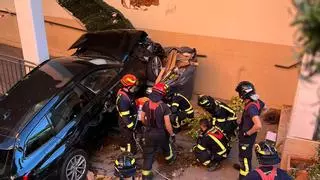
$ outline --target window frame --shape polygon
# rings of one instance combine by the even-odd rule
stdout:
[[[34,127],[30,132],[27,137],[24,143],[24,157],[28,157],[32,155],[34,153],[44,145],[50,141],[50,139],[54,138],[56,134],[56,131],[55,133],[54,128],[50,120],[50,119],[47,118],[45,114]],[[28,147],[30,142],[29,142],[31,139],[31,135],[41,122],[46,121],[48,124],[50,128],[48,132],[51,133],[50,138],[47,139],[46,142],[43,143],[38,147],[31,152],[28,152]]]
[[[105,68],[101,69],[98,69],[89,73],[79,81],[79,85],[80,85],[84,88],[91,92],[92,94],[97,95],[103,90],[110,85],[110,84],[119,74],[119,72],[120,68]],[[110,82],[103,87],[98,91],[96,91],[96,92],[84,84],[83,81],[91,75],[94,75],[92,74],[96,73],[102,71],[114,71],[115,73],[115,74],[114,78],[110,80]]]

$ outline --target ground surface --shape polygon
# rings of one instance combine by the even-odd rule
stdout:
[[[167,165],[163,162],[161,158],[157,158],[153,165],[153,170],[155,177],[154,179],[159,180],[169,178],[167,179],[186,180],[208,180],[206,179],[228,180],[237,179],[239,173],[232,167],[234,163],[238,163],[238,150],[237,148],[238,144],[236,139],[233,143],[233,147],[229,156],[222,164],[221,168],[213,172],[209,172],[204,168],[197,164],[193,154],[191,152],[192,146],[196,143],[193,139],[186,134],[186,131],[177,134],[177,140],[175,146],[177,150],[177,161],[171,166]],[[119,138],[116,134],[106,139],[105,146],[99,151],[94,154],[91,159],[91,169],[95,175],[99,175],[97,179],[116,179],[113,175],[114,170],[113,165],[115,158],[121,153],[117,145]],[[277,132],[277,125],[271,125],[263,122],[263,129],[258,136],[257,141],[263,140],[265,137],[267,131]],[[142,165],[142,156],[140,152],[137,157],[137,162]],[[256,167],[257,163],[255,156],[253,159],[253,166]],[[197,106],[196,111],[201,111]],[[160,172],[162,174],[160,176],[156,171]],[[165,176],[166,178],[162,177]]]

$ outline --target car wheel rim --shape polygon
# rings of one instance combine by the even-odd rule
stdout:
[[[154,56],[152,63],[152,67],[153,73],[157,76],[158,76],[162,67],[162,63],[160,59],[161,58],[155,57]]]
[[[68,180],[79,180],[84,176],[86,169],[86,160],[84,156],[82,155],[76,155],[71,158],[67,165],[66,172],[66,176]]]

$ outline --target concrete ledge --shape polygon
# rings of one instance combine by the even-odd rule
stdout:
[[[284,143],[285,143],[288,131],[288,128],[290,123],[292,108],[292,106],[286,105],[284,105],[281,110],[280,120],[279,122],[277,136],[277,141],[276,146],[278,151],[281,152],[283,151]]]
[[[303,139],[292,137],[287,137],[284,145],[282,155],[281,168],[285,170],[288,170],[288,161],[289,157],[298,157],[302,159],[310,159],[310,160],[314,159],[317,154],[317,148],[320,144],[320,142]]]

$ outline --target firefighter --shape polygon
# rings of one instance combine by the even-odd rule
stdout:
[[[267,142],[263,141],[255,145],[255,151],[259,164],[260,167],[255,170],[250,172],[244,179],[247,180],[289,180],[293,179],[282,169],[275,167],[280,163],[280,159],[278,154],[275,148]]]
[[[252,152],[254,144],[256,140],[257,134],[260,130],[262,126],[260,118],[260,115],[265,106],[264,102],[260,100],[258,95],[256,93],[253,84],[247,81],[243,81],[238,84],[235,90],[239,93],[240,98],[244,101],[245,105],[241,121],[239,127],[239,160],[240,164],[234,165],[235,169],[239,169],[239,179],[243,179],[251,170]]]
[[[235,132],[238,126],[237,120],[237,116],[234,110],[233,110],[227,105],[226,104],[215,99],[210,96],[204,95],[200,95],[198,98],[198,105],[202,107],[208,112],[212,115],[212,123],[213,125],[218,127],[230,138],[234,136],[235,136]]]
[[[166,161],[169,164],[173,163],[176,157],[171,144],[175,141],[175,137],[169,117],[171,113],[169,107],[162,101],[166,93],[166,85],[162,83],[156,83],[152,89],[152,93],[148,96],[150,100],[145,103],[142,109],[141,118],[143,123],[145,127],[145,142],[143,150],[143,158],[144,158],[142,174],[144,179],[152,179],[152,174],[151,170],[154,156],[159,147],[162,151]]]
[[[211,121],[207,119],[201,119],[200,122],[201,133],[198,138],[197,141],[197,145],[193,147],[193,151],[198,161],[202,164],[207,167],[208,171],[213,171],[220,167],[220,164],[222,160],[226,159],[230,151],[231,147],[229,143],[229,141],[225,134],[220,130],[211,125]]]
[[[137,112],[137,110],[134,99],[134,95],[137,90],[138,79],[134,75],[130,74],[125,74],[120,81],[123,87],[119,90],[117,94],[116,105],[119,115],[119,123],[120,135],[121,139],[120,146],[121,151],[126,152],[130,152],[135,155],[137,151],[136,144],[133,137],[133,131],[135,127]]]
[[[177,133],[181,131],[181,127],[185,126],[188,122],[188,119],[190,119],[194,118],[194,110],[192,105],[188,99],[186,97],[179,93],[176,93],[170,92],[167,96],[165,100],[168,105],[169,106],[172,113],[170,117],[172,125],[174,129],[174,132]]]

